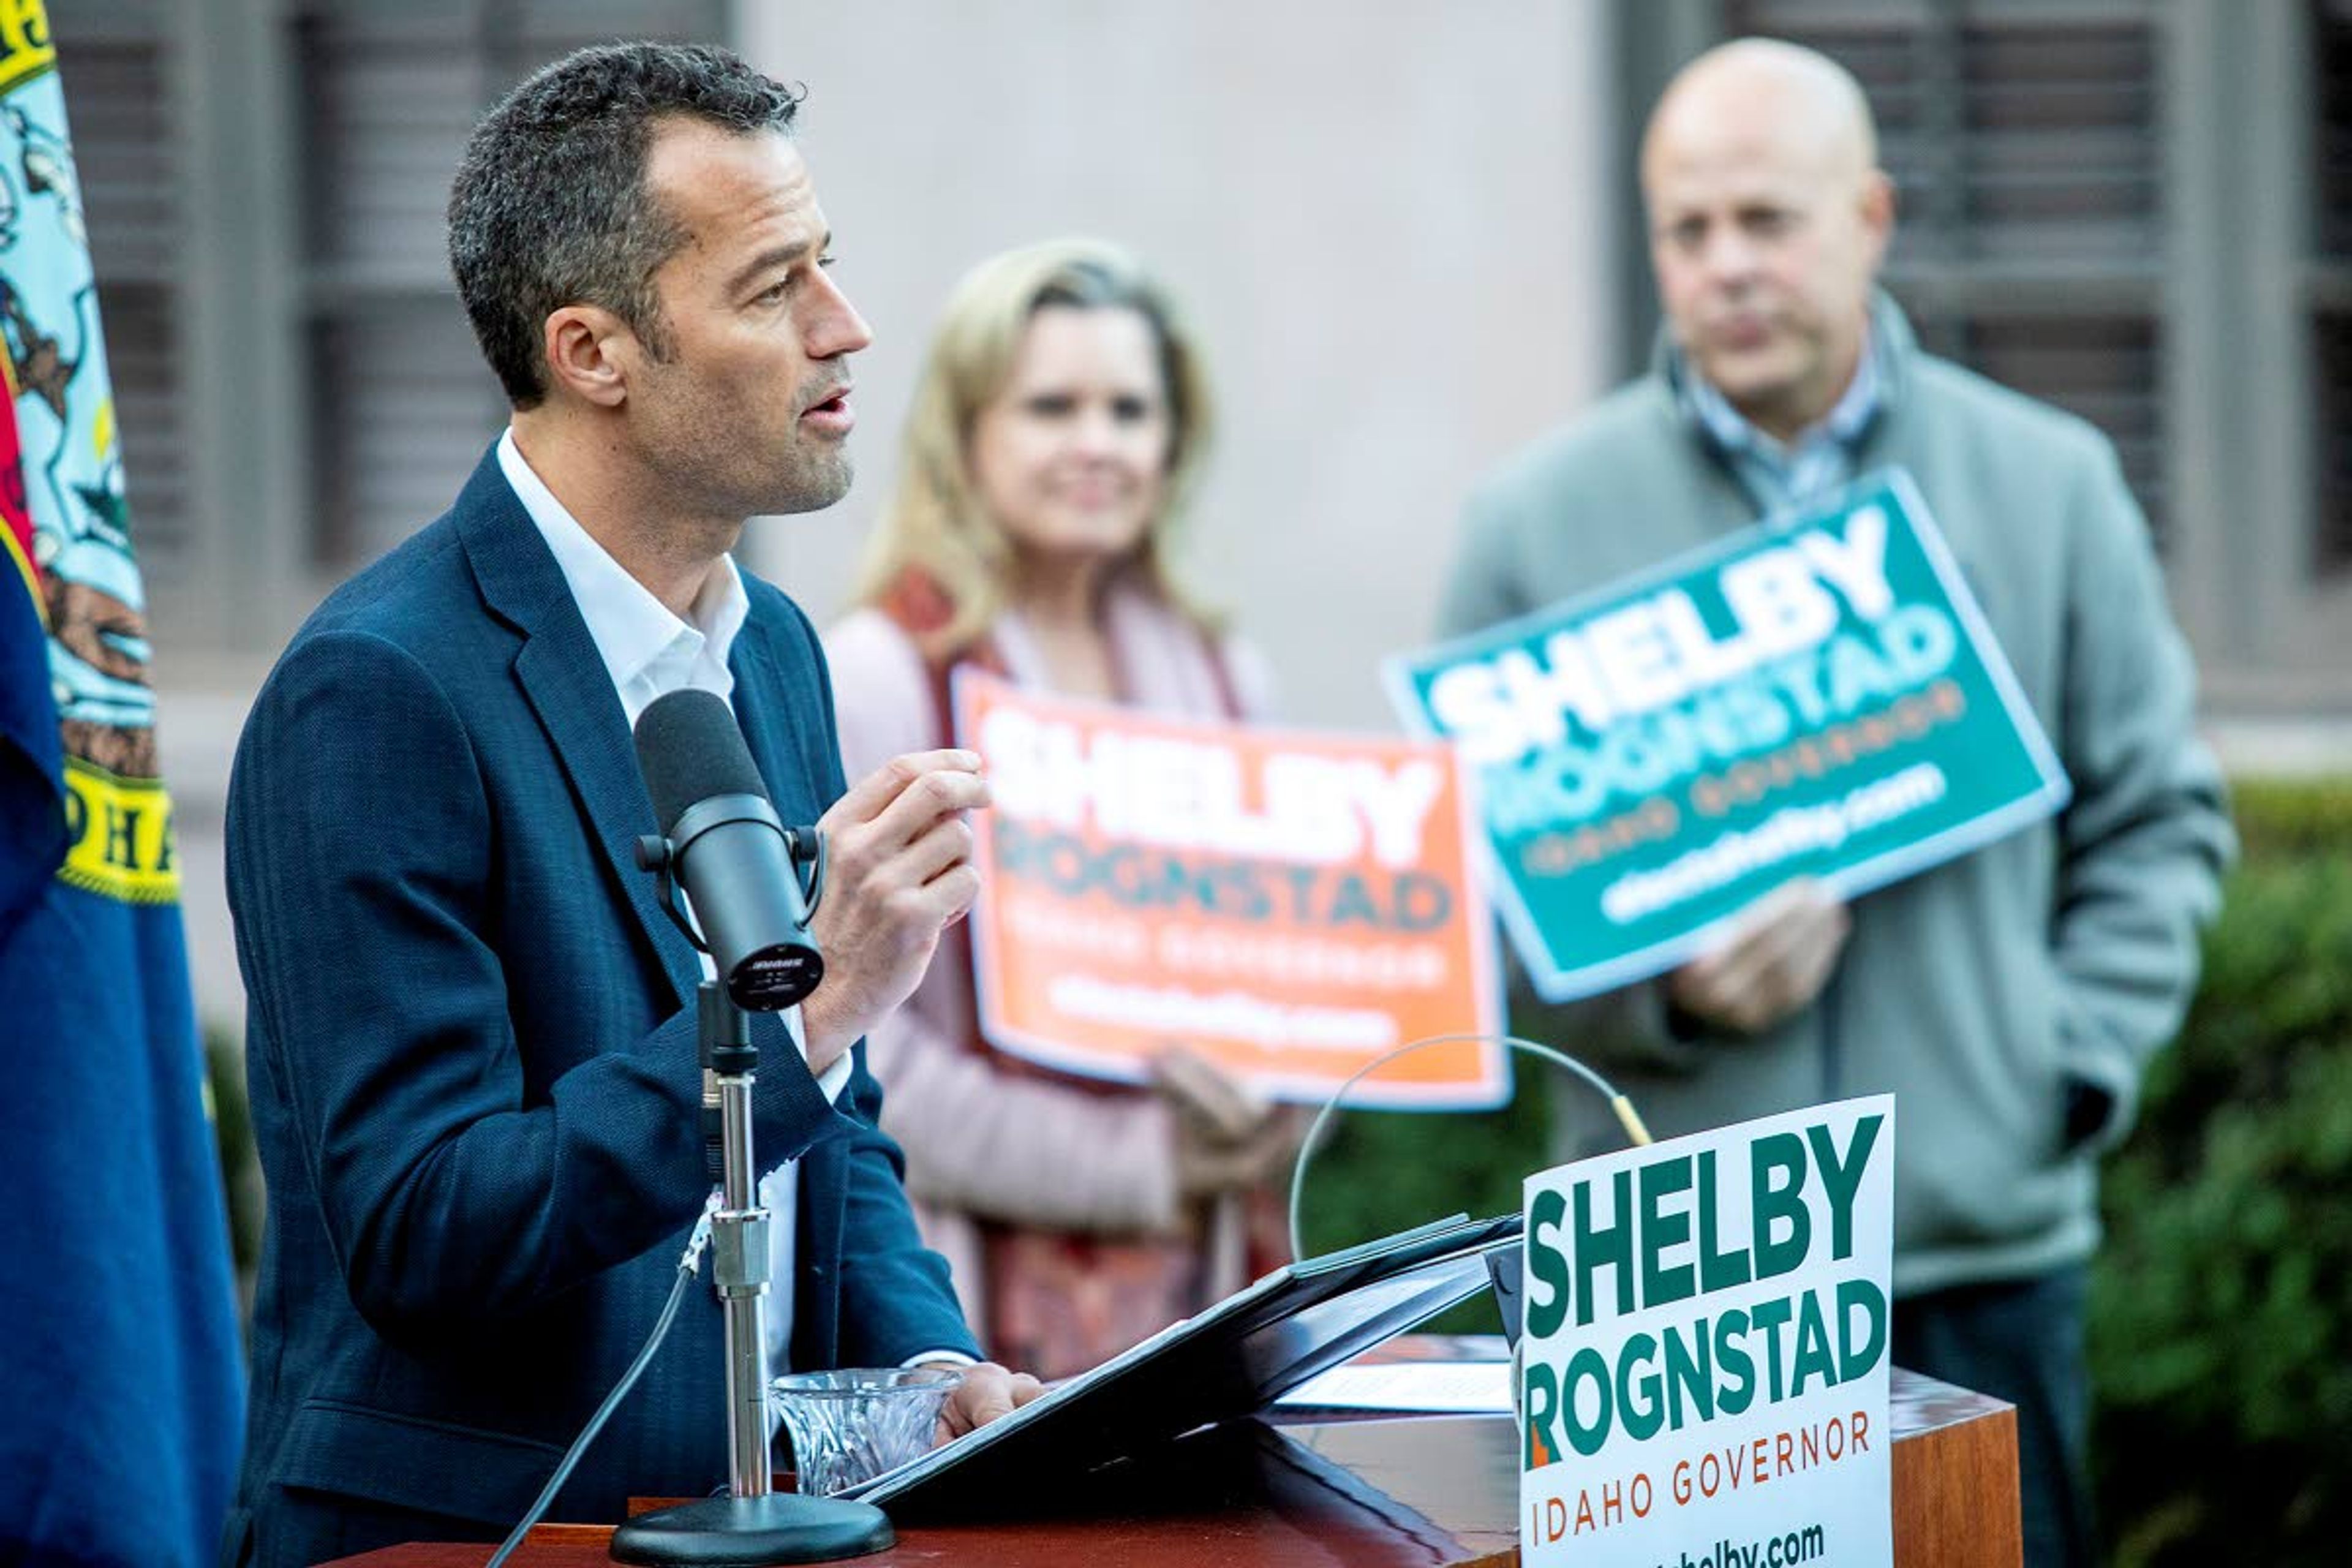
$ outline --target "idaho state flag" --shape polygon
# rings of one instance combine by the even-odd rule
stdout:
[[[142,605],[79,194],[46,18],[38,3],[0,6],[0,356],[8,395],[0,410],[0,1561],[163,1566],[214,1562],[241,1440],[243,1389],[221,1186],[205,1107],[173,856],[169,802],[157,774]]]

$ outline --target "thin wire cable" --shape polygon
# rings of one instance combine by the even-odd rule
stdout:
[[[1651,1143],[1651,1137],[1629,1100],[1595,1069],[1560,1050],[1514,1036],[1464,1033],[1424,1037],[1391,1050],[1362,1067],[1344,1081],[1318,1110],[1303,1139],[1292,1175],[1288,1205],[1289,1241],[1293,1258],[1306,1258],[1301,1224],[1306,1173],[1325,1126],[1349,1093],[1360,1080],[1390,1063],[1422,1048],[1445,1044],[1490,1043],[1542,1058],[1576,1074],[1607,1100],[1632,1142],[1638,1146]]]
[[[635,1385],[667,1337],[689,1281],[698,1273],[699,1258],[710,1233],[710,1210],[707,1207],[677,1267],[677,1279],[649,1339],[569,1449],[541,1492],[488,1563],[487,1568],[501,1568],[544,1514],[608,1419]]]

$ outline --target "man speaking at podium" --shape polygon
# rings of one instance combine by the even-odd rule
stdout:
[[[656,825],[632,753],[630,725],[654,697],[691,685],[730,700],[783,822],[823,821],[831,868],[814,926],[827,964],[793,1034],[776,1014],[756,1016],[755,1140],[779,1236],[770,1342],[796,1368],[976,1358],[940,1259],[919,1247],[857,1038],[911,990],[940,934],[977,892],[961,813],[987,804],[975,757],[950,751],[900,759],[845,794],[818,644],[797,607],[727,557],[749,516],[825,508],[849,486],[849,357],[870,335],[828,272],[830,237],[791,132],[794,95],[721,49],[629,45],[580,52],[524,82],[483,121],[459,168],[449,209],[453,271],[513,419],[447,513],[337,592],[298,635],[258,697],[239,749],[228,808],[230,893],[251,1009],[248,1072],[270,1209],[255,1315],[250,1437],[224,1561],[303,1564],[408,1539],[496,1539],[518,1520],[651,1331],[706,1194],[694,994],[699,957],[662,916],[632,848]],[[719,1309],[695,1288],[653,1365],[556,1501],[551,1517],[617,1521],[627,1495],[702,1496],[728,1476]],[[975,1367],[947,1418],[968,1429],[1036,1392],[1034,1381]]]
[[[1897,1363],[2017,1403],[2028,1565],[2085,1563],[2084,1310],[2086,1263],[2097,1240],[2095,1156],[2129,1130],[2141,1067],[2179,1025],[2230,839],[2216,769],[2193,735],[2191,661],[2169,616],[2147,530],[2107,441],[2085,424],[1920,352],[1898,307],[1874,288],[1895,216],[1861,88],[1830,59],[1788,44],[1746,39],[1705,55],[1675,77],[1651,118],[1641,153],[1652,258],[1668,322],[1652,372],[1509,463],[1475,499],[1444,614],[1449,632],[1482,627],[1635,574],[1881,468],[1906,468],[1933,511],[2072,782],[2073,802],[2057,818],[1845,905],[1808,882],[1787,885],[1750,908],[1720,946],[1669,975],[1557,1015],[1514,1007],[1518,1029],[1601,1058],[1662,1136],[1849,1096],[1894,1091],[1898,1108],[1893,1351]]]

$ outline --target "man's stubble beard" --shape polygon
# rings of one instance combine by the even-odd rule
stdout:
[[[747,455],[734,447],[679,451],[680,443],[671,445],[668,481],[678,492],[700,492],[700,504],[692,509],[702,514],[740,521],[752,517],[820,511],[835,504],[849,492],[854,476],[854,459],[844,443],[788,450],[770,465],[747,472]]]
[[[813,455],[816,458],[788,477],[782,477],[772,504],[754,509],[754,515],[782,515],[822,511],[844,500],[853,486],[855,460],[844,446]]]

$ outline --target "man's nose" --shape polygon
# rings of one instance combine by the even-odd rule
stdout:
[[[825,359],[859,352],[872,344],[872,331],[828,271],[818,269],[815,318],[806,334],[806,349],[813,358]]]
[[[1759,267],[1760,253],[1755,241],[1735,226],[1726,225],[1711,234],[1702,258],[1702,264],[1707,276],[1718,283],[1735,283],[1751,276]]]

